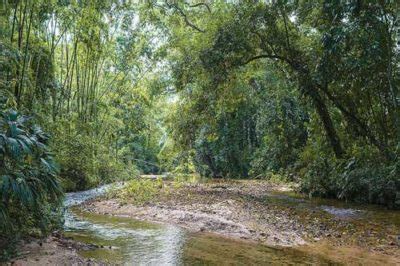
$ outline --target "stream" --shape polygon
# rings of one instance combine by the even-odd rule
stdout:
[[[80,250],[79,254],[85,258],[113,264],[138,265],[221,265],[247,265],[274,264],[305,265],[316,264],[321,265],[338,264],[322,256],[313,255],[305,249],[302,250],[288,247],[272,247],[253,242],[237,240],[214,234],[200,233],[193,233],[177,226],[165,224],[140,221],[125,217],[117,217],[109,215],[96,214],[84,211],[76,206],[90,199],[103,195],[111,188],[119,185],[106,185],[87,191],[68,193],[64,203],[67,208],[65,216],[65,236],[93,247],[86,250]],[[290,204],[295,204],[300,208],[316,208],[338,219],[369,219],[367,211],[354,208],[345,208],[339,205],[333,205],[326,201],[320,202],[314,202],[283,194],[271,195],[268,199],[281,205]],[[395,220],[398,221],[398,213],[395,213]],[[389,218],[386,212],[382,217]]]

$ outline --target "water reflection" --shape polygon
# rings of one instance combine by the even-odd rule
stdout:
[[[68,193],[64,204],[68,207],[65,216],[65,227],[66,235],[84,243],[91,244],[99,248],[79,251],[82,256],[114,264],[139,265],[266,265],[274,264],[285,265],[317,265],[337,264],[337,259],[333,262],[322,252],[323,256],[318,256],[306,249],[269,247],[261,244],[239,241],[213,235],[197,234],[192,234],[176,226],[156,224],[134,220],[130,218],[116,217],[85,212],[74,206],[105,193],[114,186],[108,185],[95,189],[82,192]],[[389,226],[393,226],[394,234],[400,221],[398,212],[382,210],[373,206],[362,208],[358,205],[329,200],[315,199],[307,199],[294,194],[272,193],[263,197],[270,205],[294,208],[301,215],[304,211],[304,218],[311,214],[318,218],[332,220],[332,217],[349,219],[351,223],[362,228],[372,223],[382,225],[390,221]],[[380,229],[374,225],[374,230]],[[352,261],[358,262],[353,257]],[[316,249],[316,246],[308,248]],[[343,251],[345,255],[347,251]]]
[[[79,241],[97,245],[101,248],[80,252],[84,257],[93,258],[113,264],[117,263],[129,265],[256,265],[285,264],[308,265],[312,264],[325,265],[330,264],[330,260],[317,256],[313,256],[301,251],[289,248],[276,248],[254,243],[243,242],[210,234],[191,234],[178,227],[148,223],[121,217],[115,217],[82,212],[74,208],[75,219],[79,225],[79,229],[70,230],[67,235]]]
[[[85,212],[73,206],[106,193],[112,186],[108,185],[95,189],[82,192],[68,193],[64,204],[69,207],[65,215],[65,227],[66,235],[78,241],[97,246],[98,248],[80,251],[81,256],[115,264],[142,265],[237,265],[294,264],[298,265],[323,264],[331,264],[328,260],[293,249],[274,248],[259,244],[255,244],[218,237],[214,235],[196,234],[190,234],[179,227],[138,221],[130,218],[116,217]]]
[[[129,218],[114,217],[85,213],[81,213],[77,210],[73,210],[73,220],[66,234],[79,241],[94,244],[101,247],[93,250],[83,251],[81,255],[115,263],[133,263],[136,265],[178,265],[181,259],[181,253],[185,238],[185,232],[180,228],[173,226],[164,226],[136,221]]]
[[[69,193],[66,195],[65,206],[70,208],[65,210],[65,229],[66,235],[82,242],[97,245],[98,249],[82,251],[82,255],[89,258],[94,258],[113,263],[133,263],[136,265],[175,265],[179,264],[182,247],[185,237],[185,233],[181,228],[173,226],[164,226],[136,221],[129,218],[112,217],[101,215],[81,212],[80,210],[72,207],[88,200],[102,195],[112,188],[121,185],[107,185],[86,191]]]

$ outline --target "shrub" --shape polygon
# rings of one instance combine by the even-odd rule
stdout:
[[[130,181],[122,188],[120,192],[118,192],[118,197],[124,201],[128,201],[133,202],[137,204],[143,204],[148,202],[154,198],[164,187],[163,180],[159,178],[155,180],[147,179],[135,179]]]
[[[92,153],[90,145],[90,140],[83,135],[63,133],[65,134],[57,134],[53,147],[54,147],[57,160],[59,162],[61,170],[60,172],[60,176],[63,182],[64,189],[67,191],[83,190],[95,185],[95,182],[92,169],[92,163],[91,161]]]
[[[312,196],[332,197],[360,202],[365,202],[386,205],[391,208],[400,208],[400,166],[398,151],[395,158],[389,161],[381,158],[376,150],[368,146],[364,145],[362,148],[355,146],[348,152],[349,157],[341,160],[336,160],[326,155],[316,156],[307,162],[302,170],[301,191],[305,192]]]
[[[37,126],[31,124],[29,118],[21,115],[16,110],[0,111],[0,193],[1,198],[0,207],[0,248],[3,252],[0,257],[2,259],[9,255],[10,243],[15,243],[19,237],[29,233],[37,231],[42,234],[46,234],[54,227],[60,224],[60,209],[62,194],[61,187],[56,176],[57,172],[57,168],[50,153],[47,148],[48,136]]]
[[[106,154],[96,158],[96,163],[95,161],[97,175],[101,182],[108,183],[118,181],[129,180],[135,178],[139,176],[139,171],[134,164],[129,163],[125,163],[121,161],[115,161],[115,159],[110,157]]]

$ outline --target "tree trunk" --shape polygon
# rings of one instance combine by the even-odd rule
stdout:
[[[302,79],[300,83],[301,88],[306,95],[310,97],[320,119],[323,125],[326,135],[335,155],[339,159],[344,157],[344,151],[341,145],[341,143],[336,131],[332,120],[325,102],[324,100],[318,92],[318,90],[315,85],[310,84],[309,80]]]

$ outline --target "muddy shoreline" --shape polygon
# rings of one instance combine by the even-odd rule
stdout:
[[[54,232],[52,235],[44,239],[35,239],[33,238],[22,241],[18,250],[19,255],[15,258],[11,259],[6,265],[18,265],[25,266],[32,265],[105,265],[107,264],[95,260],[82,257],[78,253],[79,250],[85,250],[99,248],[92,245],[79,242],[65,236],[59,232]]]

